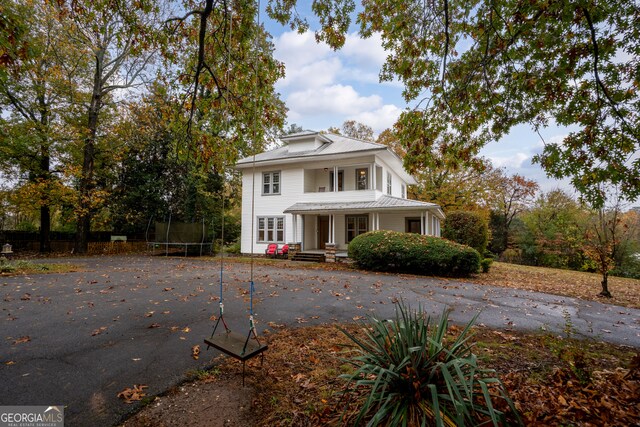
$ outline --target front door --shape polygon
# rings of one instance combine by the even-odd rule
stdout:
[[[329,239],[329,216],[318,216],[318,236],[317,234],[318,248],[321,249],[326,249],[326,243]]]

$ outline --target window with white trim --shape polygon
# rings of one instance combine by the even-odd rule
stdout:
[[[360,234],[366,233],[368,230],[368,221],[369,217],[366,215],[360,215],[356,216],[345,216],[346,224],[346,242],[348,243],[354,238]]]
[[[388,171],[387,170],[386,177],[386,191],[388,195],[391,195],[392,193],[392,176],[390,172]]]
[[[263,182],[263,186],[262,195],[271,195],[280,194],[280,171],[274,171],[270,172],[263,172],[262,178]]]
[[[284,235],[284,228],[285,220],[284,216],[275,216],[273,217],[258,217],[257,220],[258,225],[257,236],[257,243],[284,243],[285,240]]]
[[[356,168],[355,171],[356,177],[355,175],[356,183],[356,190],[366,190],[368,187],[368,172],[369,172],[368,168]]]

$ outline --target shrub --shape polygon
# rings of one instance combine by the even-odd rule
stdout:
[[[366,397],[353,425],[363,425],[366,420],[368,426],[386,425],[390,426],[425,425],[445,426],[482,425],[521,425],[513,404],[493,370],[479,368],[469,342],[471,321],[455,339],[446,339],[448,320],[446,310],[439,320],[433,322],[420,308],[414,313],[401,303],[396,306],[395,320],[384,321],[371,318],[362,338],[343,331],[357,346],[356,356],[347,361],[356,368],[353,373],[340,376],[348,381],[346,394],[364,392]],[[511,419],[497,407],[510,408]]]
[[[443,226],[442,235],[443,237],[461,244],[469,246],[475,249],[482,254],[485,250],[487,246],[489,236],[487,223],[478,213],[467,211],[455,211],[448,214]]]
[[[481,269],[482,273],[488,273],[490,269],[490,267],[493,262],[493,258],[483,258],[481,262]]]
[[[376,271],[391,271],[408,273],[455,276],[466,276],[478,272],[480,265],[480,256],[477,251],[467,246],[462,245],[440,238],[412,233],[405,233],[390,231],[372,231],[358,236],[351,241],[348,248],[348,254],[361,268]]]
[[[236,240],[236,241],[227,246],[226,245],[225,251],[230,254],[234,254],[236,255],[241,253],[241,245],[239,240]]]

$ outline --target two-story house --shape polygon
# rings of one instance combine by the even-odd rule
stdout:
[[[331,134],[307,131],[282,137],[283,146],[240,160],[235,167],[242,172],[242,216],[241,253],[263,253],[269,243],[297,243],[302,251],[346,250],[350,241],[359,234],[374,230],[392,230],[440,236],[440,223],[445,217],[439,205],[407,199],[407,186],[417,182],[406,172],[399,157],[384,145]]]

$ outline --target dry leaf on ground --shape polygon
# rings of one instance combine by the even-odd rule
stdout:
[[[149,387],[145,385],[134,385],[133,388],[126,388],[117,394],[117,397],[123,399],[125,403],[130,404],[136,401],[140,401],[146,394],[143,390]]]

